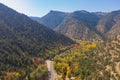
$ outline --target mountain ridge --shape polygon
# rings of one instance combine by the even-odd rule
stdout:
[[[72,35],[76,35],[76,32],[71,29],[68,28],[73,28],[73,27],[70,27],[70,21],[73,21],[67,18],[70,17],[72,19],[77,19],[77,20],[74,20],[77,22],[75,22],[73,23],[74,27],[75,30],[75,27],[79,29],[77,30],[80,32],[82,31],[82,28],[81,29],[77,26],[74,24],[78,24],[77,21],[78,20],[81,22],[81,24],[84,24],[84,28],[85,26],[86,28],[87,26],[86,31],[88,27],[89,29],[91,32],[93,32],[91,31],[96,32],[93,34],[97,34],[97,35],[102,38],[98,38],[97,40],[103,39],[101,40],[108,40],[111,36],[111,38],[114,37],[114,33],[115,35],[119,34],[117,33],[119,29],[119,19],[115,19],[118,21],[113,21],[115,20],[111,18],[116,16],[115,15],[119,17],[119,10],[108,12],[90,12],[83,10],[78,10],[80,11],[75,11],[68,14],[67,15],[56,27],[52,28],[54,30],[59,33],[63,34],[71,38],[73,37],[74,39],[79,39],[81,40],[85,37],[79,37],[83,35],[85,36],[87,36],[84,32],[84,35],[83,33],[78,33],[78,34],[77,38],[74,36]],[[59,18],[55,16],[53,16],[57,19],[55,20],[59,20]],[[93,38],[92,36],[94,35],[90,35],[89,37]],[[49,13],[52,13],[50,12],[46,15],[49,15],[50,17]],[[51,11],[55,13],[56,11]],[[49,18],[48,22],[51,20]],[[67,23],[63,22],[65,21],[69,23]],[[46,21],[46,23],[42,23],[44,24],[48,23]],[[58,11],[57,11],[58,14],[60,12]],[[68,31],[66,30],[64,29],[68,29]],[[70,33],[72,30],[72,34]],[[88,39],[88,40],[90,39],[86,38],[84,39]],[[85,28],[84,31],[85,33]],[[83,27],[82,25],[81,28],[82,27]],[[69,35],[68,33],[69,31]],[[67,20],[69,21],[66,21]],[[80,34],[82,35],[79,35]]]

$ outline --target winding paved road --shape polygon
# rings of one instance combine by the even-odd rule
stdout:
[[[50,73],[50,79],[48,80],[54,80],[54,73],[53,62],[50,60],[46,60],[46,65],[47,63],[48,70]]]

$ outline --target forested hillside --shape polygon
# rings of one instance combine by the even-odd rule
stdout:
[[[42,77],[43,79],[49,76],[48,75],[47,69],[44,62],[45,59],[50,58],[55,55],[58,51],[60,47],[66,46],[70,44],[74,43],[72,40],[62,35],[57,33],[50,29],[42,25],[37,22],[30,19],[30,18],[23,14],[17,12],[2,4],[0,4],[0,79],[5,80],[22,80],[26,78],[31,79],[36,79],[36,78],[40,79]],[[36,71],[33,73],[31,72]],[[43,70],[40,69],[44,68],[43,69]],[[41,75],[36,75],[39,74]],[[37,58],[37,62],[36,60]],[[53,53],[55,54],[52,54]]]
[[[120,36],[117,36],[116,39],[115,39],[111,41],[100,43],[91,42],[83,41],[78,41],[78,42],[77,46],[74,47],[69,50],[67,50],[59,55],[57,55],[54,59],[54,67],[56,71],[57,75],[58,73],[58,78],[61,80],[69,79],[78,80],[119,80],[120,78],[120,45]]]

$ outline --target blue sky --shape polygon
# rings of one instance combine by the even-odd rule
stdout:
[[[107,12],[111,11],[118,10],[120,9],[120,0],[0,0],[0,2],[12,8],[21,13],[23,13],[29,16],[36,16],[40,17],[46,14],[51,10],[61,11],[66,12],[71,12],[79,10],[86,10],[92,12],[96,12],[100,11]]]

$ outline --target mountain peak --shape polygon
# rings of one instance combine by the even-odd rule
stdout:
[[[44,24],[48,27],[52,29],[53,29],[58,26],[67,15],[68,14],[63,12],[57,11],[53,11],[52,9],[49,13],[42,17],[41,16],[41,21],[40,22]]]
[[[52,10],[49,10],[51,11],[47,14],[64,14],[64,12]]]
[[[79,10],[81,11],[76,11],[73,13],[79,13],[88,14],[89,12],[85,10]]]

